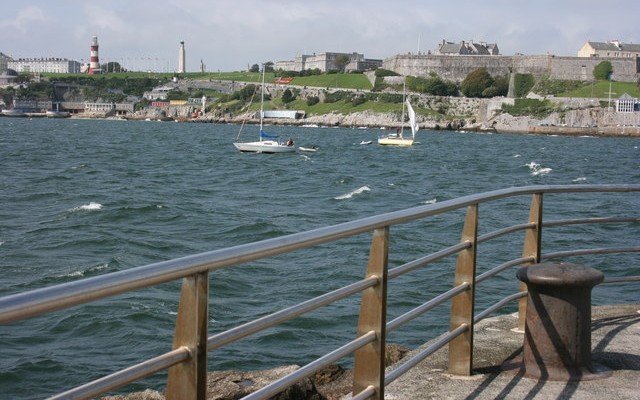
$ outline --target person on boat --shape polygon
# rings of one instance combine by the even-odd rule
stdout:
[[[293,146],[294,143],[292,139],[290,137],[286,143],[287,146]]]

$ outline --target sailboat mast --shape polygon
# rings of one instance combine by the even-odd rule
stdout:
[[[263,120],[263,106],[264,100],[265,80],[265,66],[266,65],[262,64],[262,78],[261,97],[260,114],[259,119],[260,117],[260,141],[262,141]]]

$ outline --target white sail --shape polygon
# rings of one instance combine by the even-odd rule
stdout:
[[[406,99],[406,104],[412,132],[413,139],[415,139],[415,135],[419,128],[418,124],[416,120],[416,115],[408,99]]]

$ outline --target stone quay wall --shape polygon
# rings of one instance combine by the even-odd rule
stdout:
[[[562,57],[550,55],[526,56],[522,55],[510,56],[454,56],[423,54],[400,54],[384,60],[382,68],[393,71],[402,75],[421,76],[427,76],[433,72],[444,79],[459,82],[465,79],[468,74],[477,69],[483,67],[493,76],[504,76],[512,72],[524,74],[532,74],[538,78],[542,76],[548,76],[552,79],[588,81],[593,79],[593,68],[602,61],[610,61],[614,70],[613,79],[617,81],[636,82],[640,79],[640,58],[608,58],[596,57],[592,58],[570,57]]]

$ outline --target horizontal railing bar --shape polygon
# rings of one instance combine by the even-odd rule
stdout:
[[[481,274],[476,277],[476,284],[477,284],[513,266],[520,265],[527,262],[535,262],[535,257],[524,257],[509,261],[498,266]]]
[[[526,296],[528,291],[522,291],[524,292],[519,292],[506,297],[493,305],[489,307],[480,313],[476,314],[474,318],[474,324],[479,322],[483,319],[497,310],[502,308],[511,302]]]
[[[446,301],[449,300],[458,294],[465,291],[470,287],[469,283],[465,282],[437,296],[425,303],[394,319],[386,324],[386,332],[389,333],[408,322],[416,318]]]
[[[477,237],[477,243],[481,243],[495,238],[506,234],[523,230],[528,229],[535,227],[535,223],[526,223],[522,224],[519,224],[500,229]]]
[[[344,223],[265,240],[197,254],[61,284],[7,296],[0,298],[0,323],[6,323],[77,305],[131,291],[172,281],[198,273],[227,267],[310,247],[367,232],[383,227],[408,222],[462,208],[467,206],[519,195],[542,193],[629,192],[640,191],[640,185],[541,185],[502,189],[458,198],[378,215]]]
[[[366,400],[370,398],[376,394],[376,390],[374,386],[370,385],[369,386],[360,392],[356,395],[350,398],[352,400]]]
[[[617,283],[632,282],[636,282],[640,281],[640,276],[631,276],[629,277],[619,277],[607,278],[605,277],[604,281],[602,283],[606,284],[611,283]]]
[[[623,253],[640,252],[640,247],[628,247],[624,248],[604,248],[582,249],[566,251],[554,252],[546,254],[541,256],[541,260],[545,260],[565,257],[585,255],[596,254],[608,254]]]
[[[49,400],[68,399],[90,399],[105,392],[119,388],[125,385],[149,376],[172,366],[188,360],[191,356],[189,349],[185,347],[180,347],[155,358],[146,361],[93,381],[56,395],[49,398]]]
[[[559,220],[545,221],[542,223],[543,227],[550,227],[568,225],[582,224],[586,224],[617,223],[636,222],[640,222],[640,218],[596,218],[577,219],[565,220]]]
[[[401,275],[428,264],[471,247],[473,243],[466,241],[425,256],[409,262],[389,270],[388,275],[389,280],[396,278]]]
[[[288,387],[305,378],[310,376],[321,369],[337,361],[354,352],[364,346],[376,340],[377,336],[375,331],[370,331],[365,334],[337,349],[300,368],[292,373],[282,378],[275,381],[243,398],[243,400],[252,400],[267,399],[277,394]]]
[[[309,300],[303,302],[236,327],[212,336],[207,339],[207,350],[210,351],[234,341],[265,329],[276,325],[341,299],[345,298],[377,284],[379,280],[375,277],[370,277]]]
[[[418,353],[392,371],[385,375],[385,387],[392,382],[415,366],[433,353],[441,348],[452,340],[468,330],[469,326],[466,324],[461,324],[460,326],[438,339],[432,344]]]

